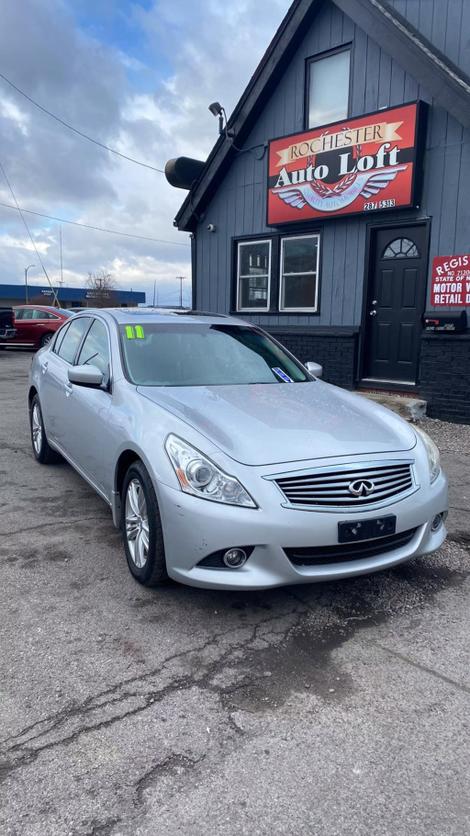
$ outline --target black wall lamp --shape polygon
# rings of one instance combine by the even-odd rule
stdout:
[[[227,125],[227,121],[228,123],[226,112],[223,106],[217,101],[215,101],[209,105],[209,110],[214,117],[218,117],[219,121],[219,135],[225,134],[228,137],[233,137],[233,132],[228,130]]]

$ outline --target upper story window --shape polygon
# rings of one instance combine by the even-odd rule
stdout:
[[[271,270],[271,240],[255,240],[238,243],[237,266],[237,310],[241,311],[260,310],[269,310]]]
[[[317,126],[343,120],[349,115],[350,61],[351,49],[348,47],[329,54],[312,59],[308,62],[307,73],[307,128],[313,128]]]

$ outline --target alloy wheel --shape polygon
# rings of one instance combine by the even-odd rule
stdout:
[[[127,488],[125,503],[125,530],[128,547],[131,558],[138,569],[143,568],[147,562],[149,546],[149,523],[147,505],[142,485],[138,479],[132,479]]]
[[[41,451],[43,434],[42,419],[39,407],[36,402],[33,407],[32,414],[32,437],[34,449],[37,455],[39,456]]]

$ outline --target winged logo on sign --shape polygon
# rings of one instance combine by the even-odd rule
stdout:
[[[349,205],[360,195],[365,198],[369,198],[377,194],[388,186],[395,178],[399,172],[406,170],[407,165],[399,165],[370,172],[355,173],[349,184],[344,184],[340,191],[335,187],[329,188],[323,183],[306,182],[293,186],[284,186],[273,189],[273,193],[287,204],[300,210],[308,204],[312,208],[322,212],[330,212],[337,211]]]

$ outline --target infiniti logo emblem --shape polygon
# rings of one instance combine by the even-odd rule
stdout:
[[[350,483],[348,487],[349,492],[354,496],[359,497],[363,496],[367,496],[372,493],[375,489],[375,485],[373,481],[366,479],[357,479]]]

